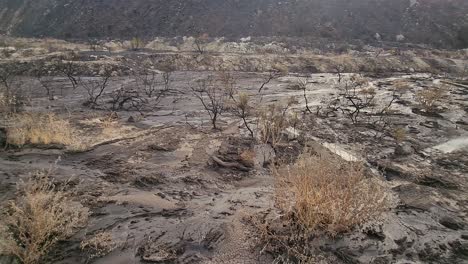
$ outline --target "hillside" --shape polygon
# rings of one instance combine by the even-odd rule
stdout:
[[[47,36],[71,39],[102,38],[121,38],[126,39],[138,36],[146,38],[196,35],[206,33],[210,36],[242,37],[249,36],[284,36],[322,38],[343,41],[358,39],[368,43],[375,42],[377,32],[383,41],[395,41],[398,35],[403,35],[405,42],[429,44],[437,47],[452,48],[464,48],[468,47],[468,1],[462,0],[323,0],[223,0],[78,0],[1,0],[0,5],[0,33],[18,36],[37,37]]]

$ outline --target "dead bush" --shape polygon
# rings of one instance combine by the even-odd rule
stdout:
[[[446,90],[442,87],[434,87],[432,88],[423,90],[416,93],[416,100],[425,111],[429,113],[436,111],[437,106],[440,102],[441,99],[445,96],[446,92]]]
[[[257,122],[258,136],[260,141],[265,144],[269,143],[273,148],[279,143],[283,140],[284,134],[285,129],[289,126],[289,122],[287,113],[289,108],[292,103],[292,101],[285,106],[277,104],[270,105],[263,109],[258,112]]]
[[[9,203],[0,221],[0,254],[8,255],[16,257],[21,263],[28,264],[33,264],[44,263],[43,259],[52,248],[60,241],[66,239],[75,233],[77,228],[84,226],[87,220],[89,214],[88,209],[73,200],[70,192],[65,190],[65,185],[60,188],[57,187],[50,176],[50,171],[33,173],[27,181],[18,183],[18,188],[17,199]]]
[[[200,101],[203,107],[210,117],[213,129],[217,129],[217,121],[220,115],[225,111],[227,106],[226,104],[227,100],[232,94],[231,85],[226,85],[224,80],[221,75],[217,78],[210,76],[205,79],[200,79],[196,81],[194,86],[191,87],[191,89],[196,98]]]
[[[14,65],[1,65],[0,70],[0,113],[14,113],[19,112],[21,108],[24,104],[26,100],[26,96],[21,88],[21,82],[18,77],[24,70],[20,66]]]
[[[80,85],[84,88],[87,93],[87,101],[83,103],[85,106],[89,106],[91,108],[96,108],[99,104],[99,100],[108,86],[110,79],[112,75],[112,72],[110,68],[105,68],[102,73],[100,77],[95,78],[87,80],[80,79]]]
[[[366,109],[373,105],[376,93],[374,89],[368,87],[368,80],[355,75],[351,77],[351,83],[346,83],[343,96],[347,103],[347,107],[341,109],[345,113],[346,113],[353,123],[353,125],[357,123],[362,110]]]
[[[209,42],[209,34],[208,36],[207,32],[196,37],[193,44],[195,51],[201,55],[205,53]]]
[[[102,257],[108,254],[114,250],[117,246],[116,242],[114,241],[111,232],[101,232],[88,239],[82,241],[80,245],[80,249],[88,253],[88,258],[91,259]]]
[[[6,141],[8,145],[21,146],[28,144],[58,144],[69,145],[73,143],[74,130],[70,124],[69,121],[62,119],[51,113],[44,114],[38,113],[23,113],[11,115],[7,118],[6,125],[6,135],[7,139]]]
[[[244,124],[244,125],[249,132],[251,137],[254,138],[255,134],[248,121],[248,118],[251,117],[252,113],[252,107],[250,104],[250,98],[249,94],[242,92],[237,95],[237,97],[231,94],[231,99],[233,100],[234,104],[231,108],[231,112],[237,117],[241,118]]]
[[[340,233],[349,231],[358,225],[378,217],[387,207],[387,195],[382,187],[370,179],[366,178],[363,164],[356,162],[347,162],[329,155],[315,155],[303,154],[294,165],[276,170],[276,200],[279,208],[291,216],[291,219],[309,231],[321,231],[331,236],[335,236]]]

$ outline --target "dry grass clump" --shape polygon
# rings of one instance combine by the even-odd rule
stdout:
[[[309,155],[303,154],[294,165],[283,168],[276,171],[277,180],[277,196],[278,206],[287,213],[294,216],[298,224],[310,231],[322,231],[332,236],[349,231],[354,227],[377,217],[387,208],[387,195],[380,185],[365,177],[364,167],[361,163],[349,162],[327,155]]]
[[[397,143],[401,143],[406,140],[407,136],[407,133],[405,129],[404,128],[398,127],[392,131],[392,135],[394,139],[395,139]]]
[[[416,100],[421,106],[425,111],[430,113],[435,111],[437,106],[441,99],[445,96],[447,90],[442,87],[434,87],[432,88],[423,90],[416,93]]]
[[[254,167],[255,165],[256,154],[254,150],[250,149],[245,149],[247,150],[242,151],[239,156],[240,162],[244,165],[248,167]]]
[[[83,226],[86,222],[89,214],[88,209],[78,203],[73,201],[71,193],[63,189],[66,187],[58,188],[50,178],[50,171],[46,172],[38,172],[30,176],[28,180],[18,184],[18,188],[17,199],[9,203],[0,221],[0,254],[14,256],[22,263],[29,264],[44,263],[42,260],[47,253],[55,246],[58,241],[63,240],[73,235],[76,229]]]
[[[12,115],[8,118],[6,131],[7,135],[7,144],[11,145],[20,146],[27,144],[57,144],[70,145],[73,141],[73,136],[74,130],[68,121],[60,118],[55,115],[50,113],[46,114],[34,113],[22,113]]]
[[[259,139],[261,143],[269,143],[272,147],[276,147],[284,138],[284,132],[286,128],[290,126],[290,122],[288,114],[288,109],[293,102],[288,102],[287,106],[283,107],[277,104],[269,105],[264,109],[259,111],[257,118],[258,122],[257,126]]]
[[[88,258],[90,259],[102,257],[108,254],[114,250],[117,246],[116,242],[114,241],[111,232],[101,232],[86,240],[83,240],[80,245],[81,250],[88,252]]]

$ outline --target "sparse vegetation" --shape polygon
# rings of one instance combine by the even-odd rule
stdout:
[[[69,145],[74,142],[73,138],[74,130],[68,121],[60,118],[51,113],[44,114],[38,113],[22,113],[20,114],[14,114],[9,116],[6,121],[6,141],[8,145],[17,146],[21,147],[26,144],[58,144]]]
[[[392,132],[392,135],[394,139],[395,139],[397,143],[402,143],[407,137],[407,133],[405,129],[401,127],[397,127],[399,128],[395,128]]]
[[[357,124],[359,120],[360,115],[364,109],[368,108],[374,105],[375,103],[374,101],[376,93],[374,89],[369,86],[368,80],[359,76],[355,75],[351,77],[350,82],[346,82],[344,86],[344,90],[342,94],[340,94],[340,98],[337,98],[338,102],[341,102],[342,106],[338,106],[339,111],[340,110],[349,117],[353,124]]]
[[[294,165],[279,169],[276,173],[277,181],[277,201],[280,208],[292,216],[294,220],[311,231],[323,231],[332,236],[348,231],[360,224],[373,219],[381,214],[387,207],[387,195],[382,187],[366,177],[364,166],[358,162],[348,162],[324,154],[320,155],[303,154]]]
[[[268,106],[259,112],[258,117],[258,128],[259,138],[260,142],[265,143],[269,143],[273,148],[283,140],[284,136],[284,131],[289,125],[287,112],[289,107],[290,107],[291,103],[288,103],[284,108],[278,104],[273,104]]]
[[[297,81],[297,85],[299,88],[299,89],[303,91],[303,95],[305,102],[306,112],[313,114],[312,113],[312,112],[310,108],[309,109],[309,105],[307,93],[307,86],[308,82],[309,82],[307,78],[299,78]]]
[[[315,246],[314,240],[319,240],[325,235],[332,238],[352,230],[360,225],[378,218],[389,206],[388,196],[384,188],[366,175],[364,165],[359,162],[347,162],[329,153],[311,154],[306,153],[301,155],[294,165],[281,167],[274,171],[276,179],[276,203],[281,212],[281,217],[273,219],[257,215],[250,218],[251,222],[259,233],[262,249],[277,256],[281,263],[316,263],[323,259],[320,248]]]
[[[112,236],[111,232],[100,232],[88,239],[82,241],[80,245],[81,250],[87,252],[88,259],[92,259],[102,257],[108,254],[114,250],[117,246],[117,245]]]
[[[201,55],[205,53],[206,51],[206,46],[209,42],[209,37],[207,33],[204,33],[195,38],[194,43],[194,47],[196,52],[197,52]]]
[[[417,101],[424,110],[429,113],[433,113],[436,109],[441,99],[445,96],[446,92],[446,90],[442,87],[435,87],[423,90],[416,93],[416,99]]]
[[[35,264],[44,263],[43,259],[47,254],[59,241],[67,238],[74,234],[77,228],[81,227],[86,223],[88,216],[88,209],[73,200],[73,196],[70,192],[65,190],[65,186],[59,188],[52,179],[50,170],[45,172],[38,172],[29,176],[27,180],[18,184],[18,188],[17,199],[9,203],[1,219],[0,240],[0,254],[15,256],[22,264]]]
[[[111,78],[112,74],[111,70],[109,68],[105,68],[101,76],[88,80],[80,79],[80,83],[87,93],[88,98],[84,105],[88,106],[91,108],[95,108],[99,106],[99,100],[108,86],[110,78]]]
[[[25,96],[21,88],[21,83],[18,79],[18,75],[25,71],[19,66],[13,65],[3,65],[0,68],[0,113],[15,113],[19,111],[21,107],[25,102]]]
[[[223,80],[217,79],[210,75],[207,79],[201,79],[196,81],[194,86],[191,87],[191,89],[196,98],[200,101],[203,107],[210,117],[213,129],[217,129],[217,122],[219,117],[226,109],[226,102],[232,92],[229,87],[223,86]]]
[[[144,44],[141,38],[137,37],[135,37],[130,41],[131,49],[135,51],[140,50],[143,46]]]

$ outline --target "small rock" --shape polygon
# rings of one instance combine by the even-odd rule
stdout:
[[[135,123],[136,122],[134,117],[132,116],[130,116],[127,121],[127,122],[131,123]]]
[[[401,144],[403,145],[398,145],[395,149],[394,154],[398,156],[406,156],[410,155],[414,153],[414,150],[412,146],[407,144]]]

